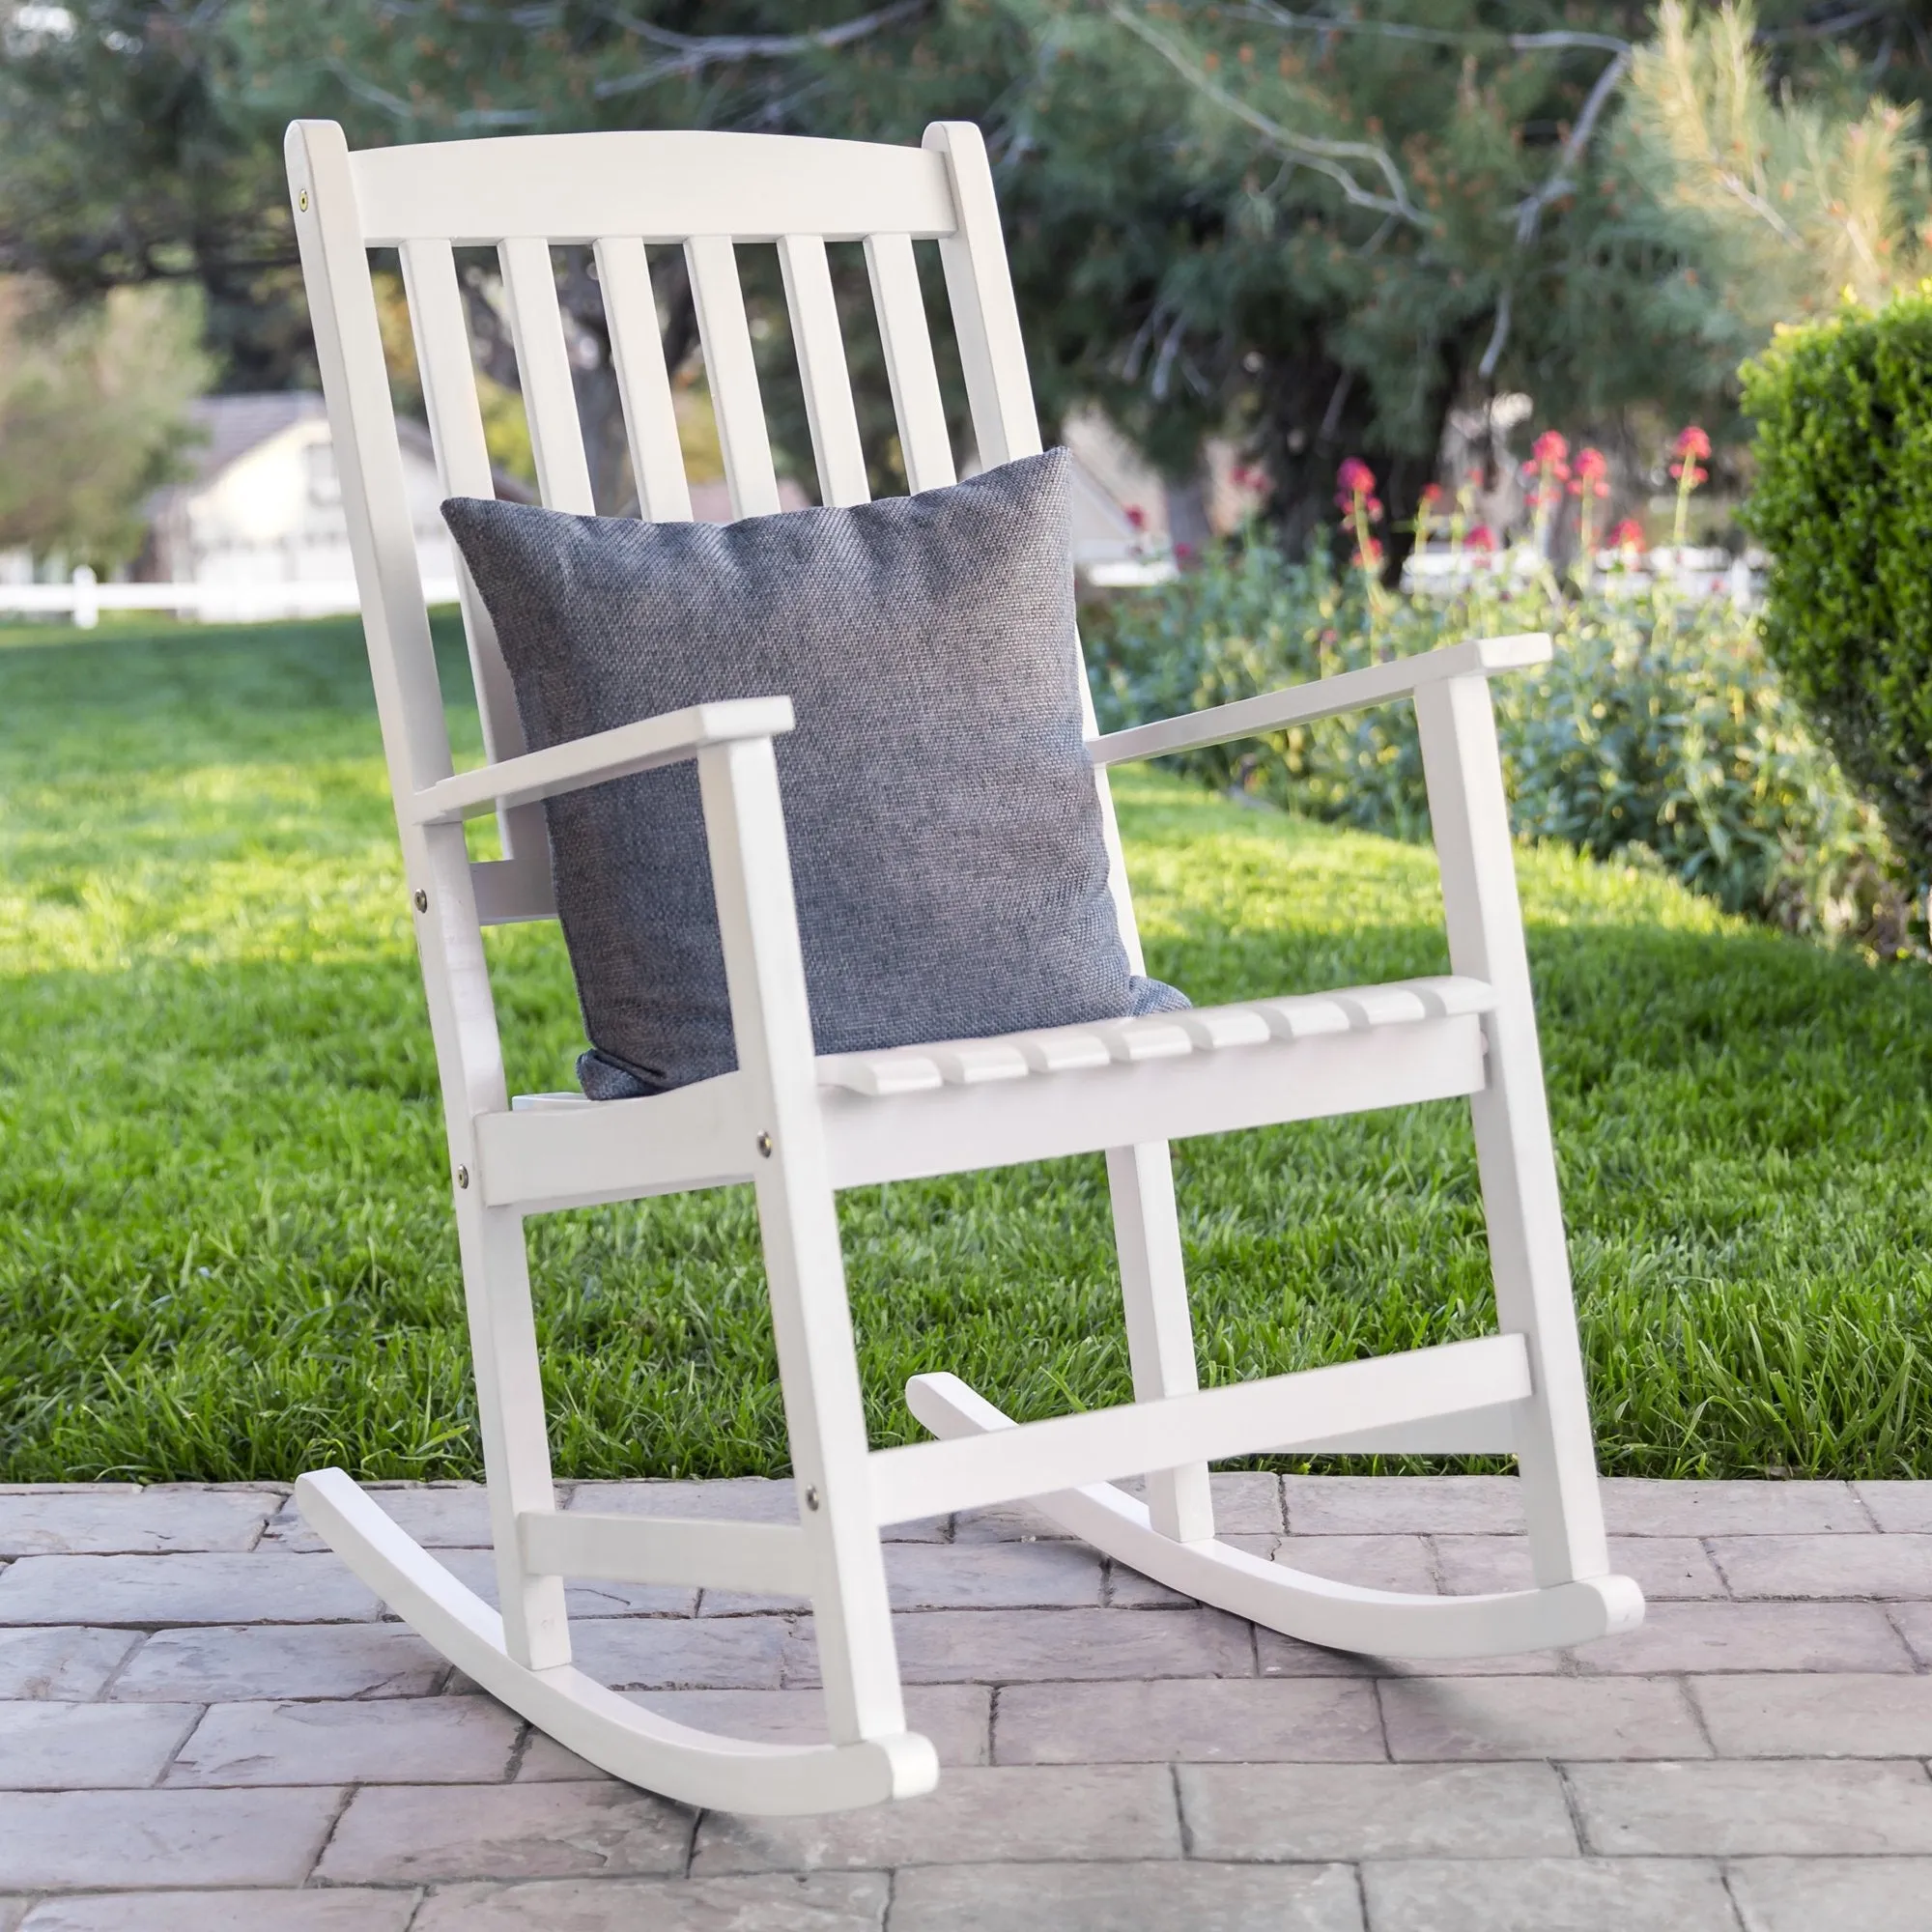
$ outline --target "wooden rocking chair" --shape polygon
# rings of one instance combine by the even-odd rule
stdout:
[[[1572,1644],[1634,1626],[1642,1596],[1609,1571],[1488,680],[1548,657],[1542,636],[1475,641],[1092,740],[1096,766],[1226,741],[1402,696],[1417,706],[1454,976],[996,1038],[815,1059],[772,741],[792,724],[786,697],[705,704],[528,753],[488,615],[466,584],[464,611],[489,763],[453,776],[370,276],[369,249],[398,248],[442,486],[453,496],[493,495],[453,245],[497,249],[544,503],[580,514],[594,508],[549,247],[592,243],[645,517],[691,516],[645,248],[685,249],[735,516],[781,508],[732,244],[777,242],[824,499],[864,502],[867,479],[827,265],[827,241],[863,241],[911,489],[955,480],[912,244],[939,242],[980,459],[990,467],[1041,448],[987,161],[973,125],[934,124],[920,149],[713,132],[599,133],[350,151],[334,123],[290,128],[287,162],[440,1068],[502,1609],[491,1610],[334,1468],[300,1478],[301,1510],[355,1573],[469,1676],[593,1764],[686,1802],[755,1813],[824,1811],[923,1793],[938,1776],[930,1743],[905,1728],[880,1539],[882,1525],[1023,1498],[1099,1549],[1176,1589],[1293,1636],[1349,1650],[1437,1659]],[[526,1258],[526,1214],[744,1181],[755,1186],[799,1509],[796,1524],[648,1520],[555,1508]],[[1449,1097],[1470,1099],[1500,1320],[1492,1337],[1200,1391],[1168,1149],[1170,1139]],[[837,1189],[1106,1151],[1136,1401],[1018,1426],[950,1374],[914,1378],[906,1401],[938,1441],[869,1450],[833,1199]],[[687,758],[697,761],[736,1038],[738,1070],[649,1098],[512,1102],[507,1092],[480,927],[554,915],[541,799]],[[1394,1594],[1326,1581],[1216,1539],[1207,1463],[1270,1451],[1515,1456],[1520,1465],[1536,1587],[1465,1599]],[[562,1580],[569,1576],[808,1595],[815,1617],[830,1743],[784,1747],[712,1735],[660,1718],[574,1668]],[[497,811],[506,858],[471,864],[463,821]],[[1135,972],[1141,952],[1107,807],[1121,930]],[[1116,1485],[1144,1474],[1145,1503]]]

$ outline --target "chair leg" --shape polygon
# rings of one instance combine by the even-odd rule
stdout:
[[[813,1561],[812,1602],[830,1732],[835,1745],[903,1734],[904,1718],[879,1531],[872,1507],[867,1440],[835,1200],[818,1100],[811,1028],[774,757],[769,740],[709,748],[699,755],[699,774],[739,1065],[753,1115],[746,1129],[758,1151],[753,1167],[775,1335],[800,1515]]]
[[[571,1652],[562,1577],[530,1575],[523,1563],[518,1513],[555,1508],[522,1216],[511,1209],[484,1208],[469,1191],[457,1190],[457,1223],[506,1651],[517,1664],[542,1669],[570,1662]]]
[[[1605,1577],[1609,1570],[1587,1398],[1514,865],[1514,852],[1488,682],[1474,677],[1423,688],[1416,705],[1454,972],[1489,980],[1500,998],[1485,1024],[1489,1082],[1471,1102],[1500,1326],[1525,1336],[1534,1380],[1534,1398],[1517,1426],[1518,1458],[1536,1579],[1542,1586]]]
[[[1200,1385],[1169,1148],[1162,1142],[1109,1150],[1107,1160],[1135,1398],[1142,1402],[1194,1392]],[[1184,1544],[1210,1539],[1215,1532],[1207,1463],[1198,1463],[1146,1473],[1147,1500],[1151,1523],[1158,1532]]]

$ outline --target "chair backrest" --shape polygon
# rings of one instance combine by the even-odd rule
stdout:
[[[778,511],[780,493],[733,244],[777,243],[821,497],[832,505],[867,500],[867,473],[825,244],[863,242],[908,485],[915,492],[955,481],[953,457],[913,243],[938,242],[976,446],[986,467],[1038,452],[1041,443],[989,169],[980,130],[969,123],[934,123],[920,149],[719,131],[610,132],[493,139],[350,152],[335,123],[296,122],[287,132],[288,169],[391,777],[399,800],[451,773],[451,753],[404,493],[403,470],[371,278],[370,249],[399,250],[424,400],[443,490],[488,497],[494,491],[455,248],[496,248],[542,500],[560,511],[592,512],[591,485],[550,249],[559,243],[592,247],[642,515],[655,521],[689,520],[691,505],[646,248],[683,248],[734,517]],[[552,916],[554,907],[540,807],[501,814],[504,859],[471,865],[477,916],[483,924]],[[485,609],[463,576],[463,613],[489,759],[524,750],[511,686]],[[1142,962],[1103,772],[1098,776],[1122,933],[1135,972]]]

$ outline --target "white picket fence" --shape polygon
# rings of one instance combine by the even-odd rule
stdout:
[[[217,582],[99,582],[91,567],[80,566],[66,583],[0,583],[0,611],[70,617],[78,629],[95,629],[103,611],[170,611],[201,622],[265,621],[353,612],[360,608],[354,581],[282,581]],[[425,601],[432,606],[456,602],[458,590],[453,579],[424,581]]]

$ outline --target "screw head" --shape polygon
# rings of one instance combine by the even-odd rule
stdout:
[[[309,195],[307,189],[302,189],[298,196],[298,212],[306,213],[309,206]]]
[[[757,1136],[756,1147],[761,1156],[767,1158],[772,1156],[774,1147],[773,1136],[767,1131],[763,1131]]]
[[[805,1493],[805,1498],[808,1509],[816,1513],[820,1507],[820,1496],[818,1489],[814,1486],[808,1488]]]
[[[422,889],[417,889],[412,895],[414,907],[418,913],[426,913],[428,905],[428,895],[426,891]]]
[[[459,1164],[455,1171],[455,1179],[459,1189],[467,1189],[469,1184],[469,1174],[466,1165]]]

